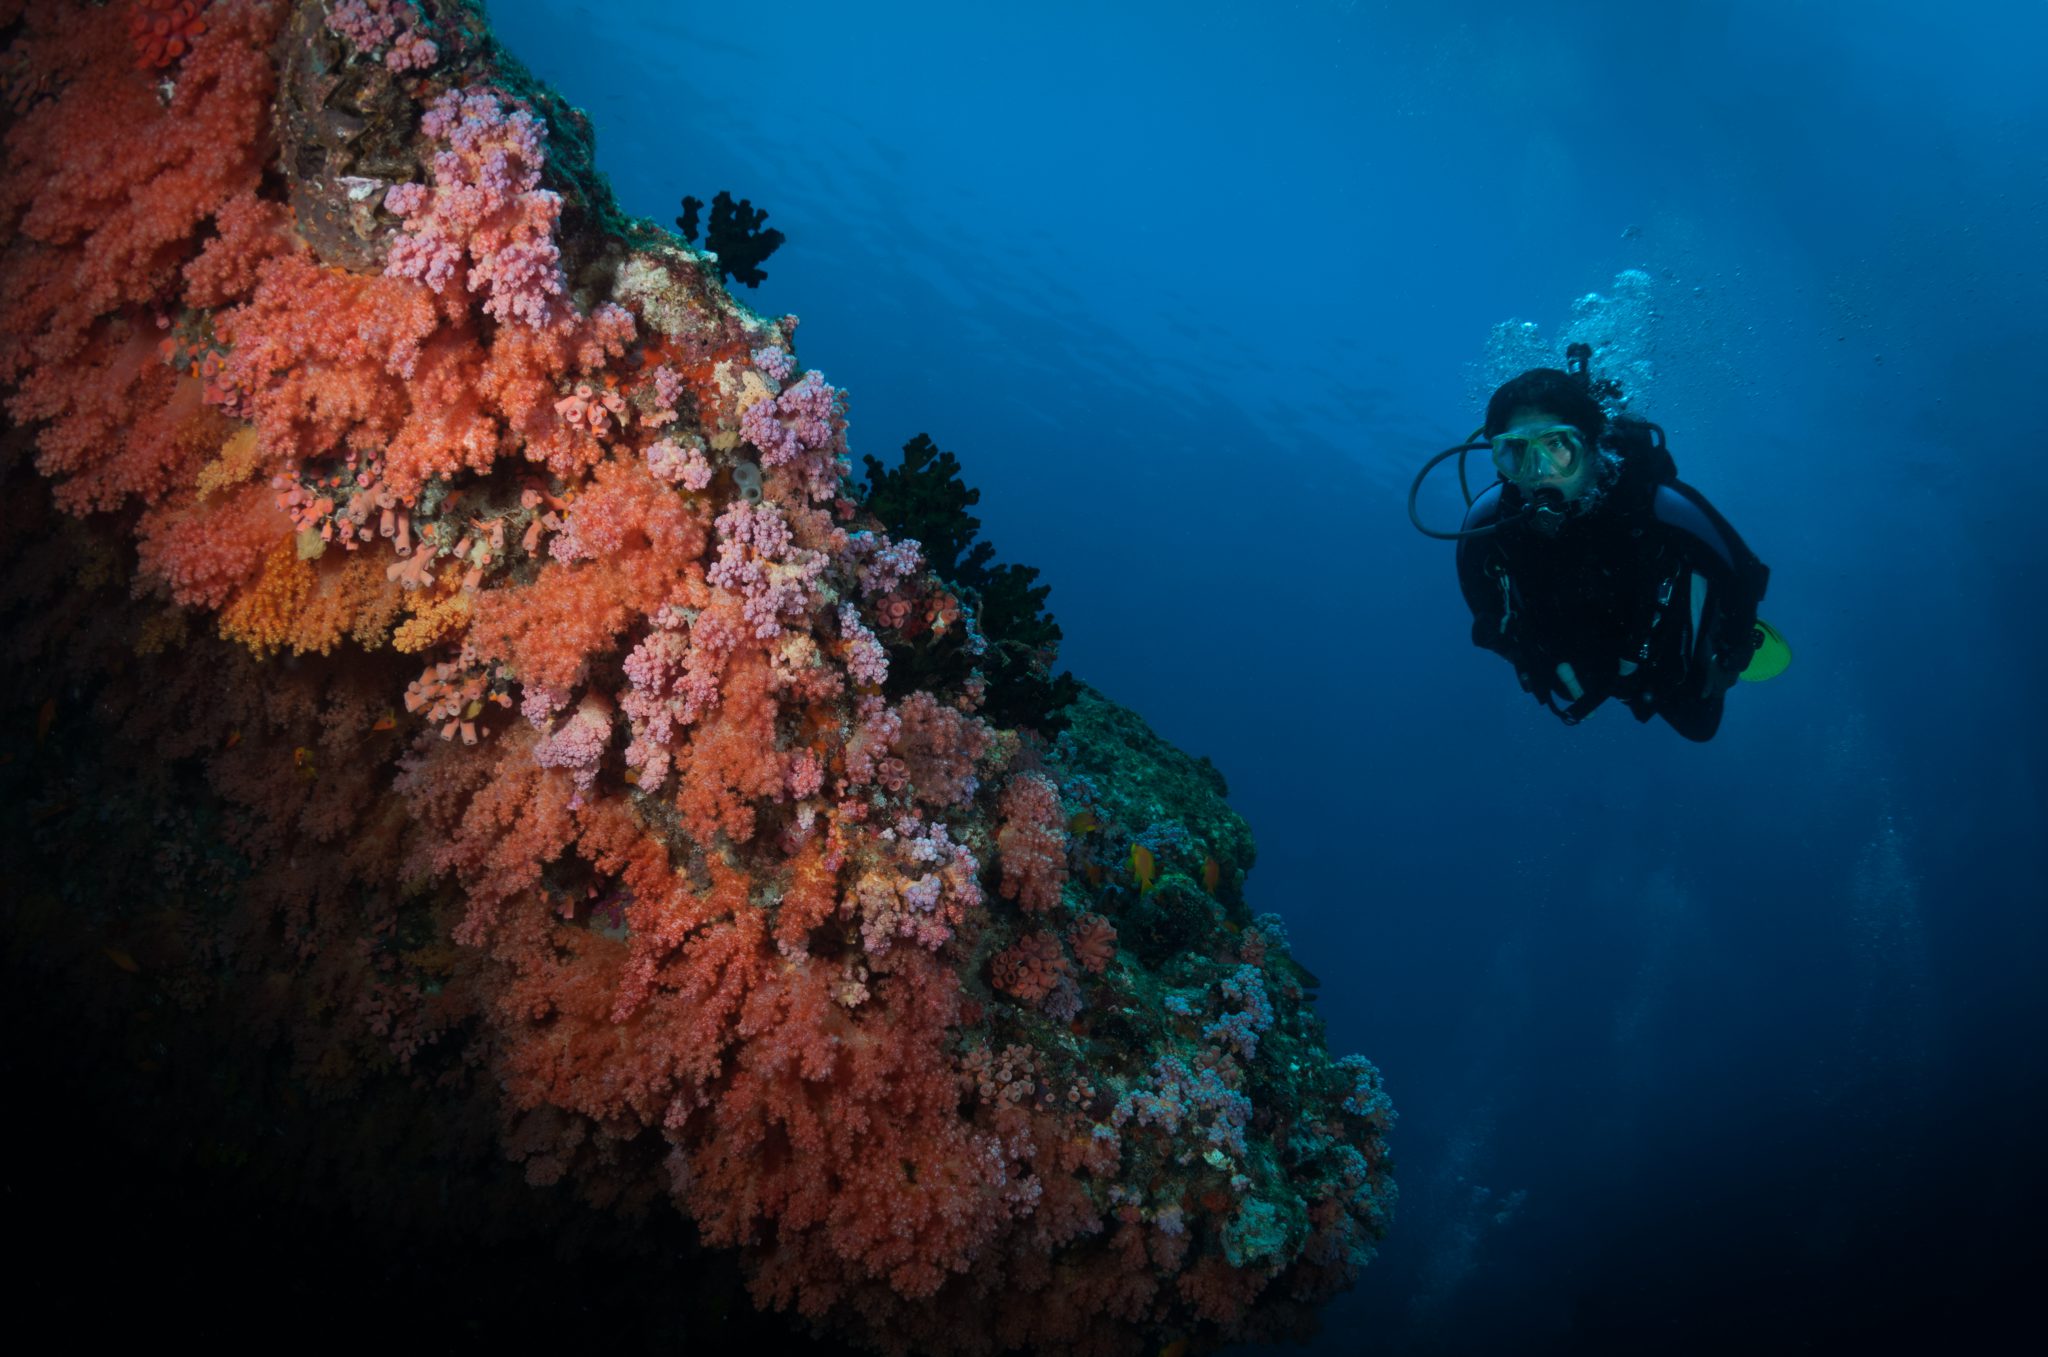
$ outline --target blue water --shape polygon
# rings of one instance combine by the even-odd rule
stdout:
[[[2048,184],[2048,6],[1980,3],[1957,18],[1887,1],[1422,5],[1129,0],[1103,5],[547,3],[495,0],[499,34],[597,123],[599,158],[628,210],[668,223],[682,194],[748,196],[788,238],[749,305],[802,317],[798,355],[849,391],[853,450],[887,458],[920,430],[960,455],[1001,558],[1040,566],[1074,671],[1222,768],[1260,843],[1252,904],[1285,914],[1300,957],[1320,974],[1332,1046],[1370,1054],[1395,1098],[1402,1198],[1394,1232],[1356,1290],[1332,1306],[1317,1352],[1821,1351],[1878,1335],[1958,1342],[2013,1309],[2045,1179],[2030,1140],[2048,1107],[2042,665]],[[1514,319],[1556,336],[1573,302],[1635,268],[1651,280],[1628,339],[1655,367],[1636,408],[1666,426],[1683,475],[1717,502],[1775,571],[1765,609],[1798,655],[1785,678],[1735,692],[1719,738],[1701,747],[1612,709],[1568,731],[1519,693],[1505,664],[1471,647],[1447,548],[1410,530],[1402,501],[1416,465],[1478,424],[1492,327]]]

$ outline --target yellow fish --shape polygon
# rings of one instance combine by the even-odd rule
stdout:
[[[1185,1336],[1181,1336],[1164,1345],[1160,1350],[1159,1357],[1185,1357],[1190,1347],[1190,1340]]]
[[[139,973],[141,968],[132,956],[125,951],[117,948],[108,947],[102,949],[107,958],[118,968],[126,972],[133,974]]]
[[[1101,826],[1101,822],[1091,810],[1084,809],[1071,816],[1068,822],[1068,830],[1070,834],[1079,835],[1098,830]]]
[[[1156,861],[1152,852],[1141,844],[1133,843],[1130,858],[1130,866],[1139,885],[1141,894],[1148,892],[1153,888],[1156,875]]]
[[[318,775],[314,761],[314,751],[307,747],[302,746],[294,748],[292,759],[294,769],[302,779],[310,781]]]
[[[1205,858],[1202,870],[1202,879],[1205,891],[1213,897],[1217,892],[1220,881],[1220,865],[1211,854]]]
[[[371,728],[372,732],[382,732],[394,729],[396,725],[395,710],[387,709],[373,724]]]

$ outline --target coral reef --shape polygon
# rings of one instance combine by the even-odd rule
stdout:
[[[1059,634],[1026,567],[991,567],[951,459],[924,441],[864,490],[851,478],[841,392],[794,355],[795,318],[762,319],[731,298],[713,258],[618,210],[589,166],[589,129],[505,55],[462,0],[213,0],[210,5],[0,0],[7,92],[0,270],[7,702],[25,712],[4,752],[11,869],[28,883],[9,913],[16,964],[91,996],[91,977],[148,993],[150,1010],[229,1032],[290,1107],[319,1106],[321,1173],[402,1198],[410,1163],[493,1142],[533,1183],[633,1220],[665,1200],[738,1263],[754,1302],[880,1351],[1122,1353],[1298,1334],[1369,1257],[1391,1207],[1390,1106],[1369,1063],[1331,1058],[1279,920],[1245,904],[1252,841],[1214,769],[1159,741],[1135,715],[1053,669]],[[408,1104],[443,1108],[432,1145],[393,1130]]]

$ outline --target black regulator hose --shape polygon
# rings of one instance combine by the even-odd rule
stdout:
[[[1474,501],[1465,474],[1465,456],[1472,451],[1489,447],[1487,440],[1475,436],[1471,440],[1438,453],[1425,463],[1413,481],[1408,498],[1408,513],[1412,524],[1420,532],[1433,539],[1454,541],[1489,533],[1522,516],[1518,514],[1505,517],[1480,527],[1453,531],[1435,530],[1422,523],[1417,510],[1417,499],[1422,485],[1432,470],[1451,457],[1458,457],[1460,487],[1468,510]]]

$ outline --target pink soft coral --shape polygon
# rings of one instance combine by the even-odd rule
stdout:
[[[741,434],[761,452],[762,466],[787,469],[811,501],[829,500],[838,492],[843,473],[844,436],[843,393],[830,386],[815,369],[780,394],[749,406],[741,417]]]
[[[920,690],[907,696],[898,708],[902,726],[895,742],[895,754],[903,760],[918,801],[938,809],[970,801],[979,787],[976,766],[991,745],[991,734],[985,722],[939,702],[927,691]]]
[[[711,583],[743,597],[743,613],[758,639],[779,636],[785,623],[797,621],[821,602],[816,588],[829,562],[823,553],[798,546],[787,518],[771,504],[754,504],[739,499],[718,518],[719,556],[707,575]]]
[[[445,93],[431,105],[421,124],[421,134],[444,145],[432,158],[434,185],[400,184],[387,191],[384,206],[405,220],[405,231],[392,243],[386,267],[391,276],[417,279],[439,293],[460,275],[469,292],[486,292],[484,310],[495,319],[544,329],[553,318],[566,290],[553,231],[562,206],[559,194],[540,188],[545,127],[522,107],[507,111],[494,90],[475,88]]]
[[[416,71],[430,66],[439,58],[438,46],[418,29],[418,15],[409,0],[342,0],[329,14],[326,27],[349,40],[361,54],[372,56],[381,49],[385,66],[393,72]]]
[[[1044,911],[1058,905],[1068,872],[1060,801],[1056,787],[1044,775],[1026,772],[1014,777],[1004,791],[1001,800],[1003,823],[997,835],[997,850],[1002,869],[1001,891],[1004,897],[1015,901],[1026,911]]]

